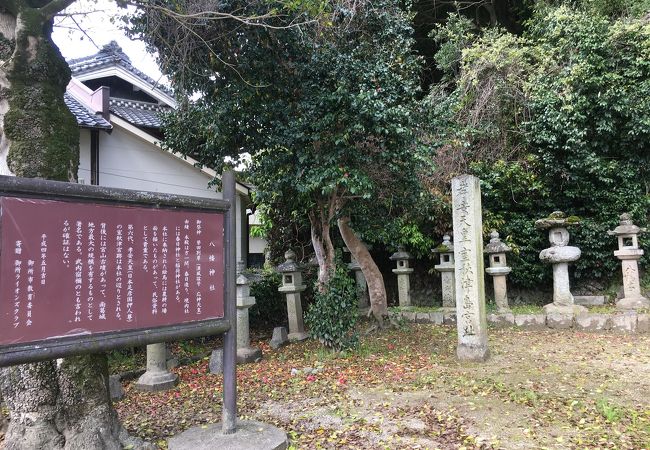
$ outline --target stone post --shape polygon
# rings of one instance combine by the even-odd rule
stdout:
[[[358,306],[361,311],[369,307],[369,299],[367,287],[367,282],[359,264],[352,254],[351,256],[351,261],[348,268],[354,272],[356,284],[356,288],[358,300]]]
[[[236,280],[237,331],[237,362],[242,364],[259,361],[262,356],[261,349],[250,347],[249,320],[249,308],[255,305],[255,297],[250,296],[250,292],[249,279],[243,274],[244,264],[242,260],[238,264],[238,276]]]
[[[609,235],[617,236],[619,249],[613,253],[622,263],[624,297],[616,302],[617,309],[624,310],[632,310],[650,307],[650,301],[641,295],[639,278],[638,261],[645,252],[639,248],[637,235],[646,231],[646,230],[634,225],[628,213],[620,215],[620,225],[612,231],[608,231]]]
[[[308,338],[308,334],[305,330],[301,300],[301,293],[307,288],[302,282],[302,273],[300,267],[295,261],[296,254],[291,249],[285,253],[286,261],[278,266],[278,270],[282,275],[282,285],[278,291],[286,294],[289,326],[289,333],[288,338],[292,341],[300,341]]]
[[[460,361],[485,361],[489,356],[485,302],[482,226],[482,215],[479,178],[469,175],[462,175],[452,179],[453,229],[456,261],[455,268],[455,286],[457,302],[457,323],[458,337],[457,356]]]
[[[409,253],[405,251],[403,247],[399,245],[398,251],[391,256],[390,259],[396,262],[397,268],[391,271],[397,275],[399,306],[404,307],[411,306],[410,283],[410,275],[413,271],[413,269],[409,267],[409,260],[413,258]]]
[[[138,380],[135,384],[136,389],[150,392],[157,391],[161,391],[173,388],[178,382],[178,376],[167,369],[167,347],[165,343],[152,344],[147,345],[147,364],[146,371]]]
[[[579,219],[574,216],[567,218],[563,212],[555,211],[547,218],[538,220],[534,223],[538,229],[549,229],[549,240],[551,247],[541,251],[539,255],[540,260],[553,265],[553,303],[544,306],[544,311],[548,314],[578,314],[588,312],[586,307],[574,304],[574,298],[570,290],[568,263],[579,259],[581,252],[578,247],[568,246],[569,240],[569,233],[566,227],[579,225]]]
[[[486,272],[493,277],[493,287],[496,306],[499,313],[507,313],[511,312],[508,304],[506,280],[506,276],[511,272],[511,268],[506,265],[506,253],[512,251],[507,245],[500,240],[499,234],[496,230],[492,230],[490,243],[485,247],[484,252],[489,255],[490,267],[486,268]]]
[[[441,273],[442,293],[442,309],[446,312],[456,312],[455,285],[455,276],[454,247],[450,237],[450,233],[443,235],[443,242],[432,251],[440,254],[440,264],[434,266],[435,270]]]

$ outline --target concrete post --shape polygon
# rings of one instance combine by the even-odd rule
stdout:
[[[166,390],[174,387],[178,382],[178,376],[167,369],[167,349],[165,343],[151,344],[147,346],[147,366],[146,371],[138,380],[135,384],[136,389],[149,392]]]
[[[278,290],[286,295],[289,326],[289,333],[288,337],[290,341],[300,341],[308,338],[308,334],[305,330],[301,300],[301,293],[307,288],[302,282],[302,273],[300,267],[295,261],[296,254],[291,250],[285,253],[286,261],[278,266],[278,270],[282,275],[282,285]]]

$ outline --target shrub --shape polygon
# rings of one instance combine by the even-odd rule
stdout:
[[[355,347],[358,342],[358,336],[354,329],[358,314],[357,307],[357,295],[354,281],[348,275],[343,264],[339,261],[336,270],[323,292],[315,291],[314,296],[314,302],[307,312],[305,319],[312,336],[317,339],[326,347],[339,351]]]
[[[251,295],[255,297],[256,301],[256,305],[249,309],[249,322],[251,327],[257,329],[270,329],[274,327],[286,325],[287,319],[287,310],[285,296],[278,291],[281,281],[281,275],[275,271],[269,270],[263,270],[259,271],[251,271],[250,277],[253,281],[251,285]]]

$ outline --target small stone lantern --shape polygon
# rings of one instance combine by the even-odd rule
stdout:
[[[435,270],[441,273],[442,289],[442,306],[444,311],[456,312],[455,287],[455,273],[454,246],[451,240],[450,233],[443,235],[443,242],[432,251],[440,254],[440,264],[434,266]]]
[[[555,211],[546,218],[535,221],[535,226],[539,229],[548,229],[551,247],[541,251],[539,257],[541,261],[552,264],[553,270],[553,303],[544,306],[544,310],[547,314],[551,313],[568,314],[576,314],[587,312],[586,307],[574,304],[574,298],[570,290],[568,263],[580,259],[581,252],[578,247],[568,246],[569,240],[569,233],[566,227],[578,225],[580,221],[577,217],[573,216],[567,218],[563,212]]]
[[[617,309],[624,310],[632,310],[650,307],[650,301],[641,295],[638,266],[638,261],[645,252],[638,246],[638,235],[646,231],[646,230],[634,225],[628,213],[620,215],[620,225],[616,227],[613,231],[608,231],[609,235],[617,236],[619,250],[614,251],[614,255],[622,261],[623,283],[624,297],[616,302]]]
[[[301,300],[301,293],[307,288],[302,282],[302,272],[300,267],[295,261],[296,255],[292,250],[288,250],[285,254],[285,262],[279,265],[277,269],[282,275],[282,285],[278,290],[282,293],[286,293],[289,328],[289,333],[288,338],[292,341],[301,341],[308,338],[308,334],[305,330]]]
[[[404,307],[411,306],[410,285],[410,275],[413,271],[413,269],[409,267],[409,260],[413,258],[409,253],[405,251],[403,247],[399,245],[398,251],[391,256],[390,260],[396,261],[397,268],[391,271],[397,275],[398,283],[398,290],[399,306]]]
[[[511,312],[508,304],[506,280],[506,276],[511,272],[511,268],[506,265],[506,254],[512,249],[500,240],[499,234],[496,230],[492,230],[490,237],[490,243],[485,247],[484,252],[489,255],[489,267],[485,269],[487,273],[493,277],[494,297],[498,313],[507,313]]]
[[[369,307],[369,299],[367,287],[367,281],[357,260],[351,254],[351,261],[348,265],[348,268],[354,272],[356,284],[356,288],[358,300],[358,307],[361,311]]]
[[[248,363],[258,361],[262,358],[261,349],[250,347],[249,320],[249,308],[255,305],[255,297],[250,296],[250,283],[247,277],[243,274],[244,266],[243,260],[238,263],[238,276],[236,280],[236,296],[237,318],[237,350],[236,354],[238,363]]]

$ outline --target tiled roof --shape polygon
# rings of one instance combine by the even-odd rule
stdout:
[[[73,96],[66,92],[64,95],[64,100],[68,108],[75,117],[79,126],[83,128],[99,129],[108,130],[112,130],[113,126],[100,115],[92,112],[75,99]]]
[[[173,97],[172,91],[164,85],[160,84],[150,77],[133,66],[129,58],[123,51],[116,41],[112,41],[103,47],[97,54],[67,61],[74,77],[89,72],[105,67],[118,65],[149,84],[153,88],[157,89]]]
[[[161,128],[161,115],[172,110],[171,108],[152,103],[114,98],[110,98],[110,112],[134,125],[143,127],[154,128]]]

